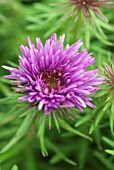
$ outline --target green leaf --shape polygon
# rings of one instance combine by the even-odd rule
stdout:
[[[94,139],[97,145],[97,146],[99,149],[100,151],[102,149],[101,140],[101,135],[102,135],[100,127],[98,126],[99,127],[95,127],[95,130],[93,134],[94,135]]]
[[[107,101],[109,102],[105,103],[105,105],[103,109],[104,112],[110,107],[112,103],[110,102],[112,101]]]
[[[59,24],[55,27],[53,27],[47,31],[44,35],[45,38],[50,36],[53,32],[55,32],[60,28],[61,24]]]
[[[17,127],[11,127],[7,129],[3,127],[3,128],[0,129],[0,140],[3,139],[8,139],[6,138],[10,137],[16,133]]]
[[[87,139],[86,142],[83,138],[80,142],[80,148],[78,156],[79,158],[79,170],[83,170],[87,159],[87,156],[89,148],[89,143],[90,143]]]
[[[17,94],[13,94],[8,97],[1,99],[0,100],[0,104],[14,104],[18,102],[18,97],[19,97],[21,96]]]
[[[61,157],[57,154],[53,155],[54,156],[50,159],[49,163],[51,164],[55,164],[61,161]]]
[[[99,24],[106,29],[110,31],[114,32],[114,26],[108,23],[108,24],[100,20],[99,19]]]
[[[37,136],[40,140],[41,151],[43,156],[45,157],[48,156],[48,153],[45,146],[45,142],[43,141],[45,141],[44,136],[45,128],[46,120],[46,116],[44,113],[41,118],[39,127],[38,131]]]
[[[90,120],[93,115],[92,114],[88,114],[86,115],[79,119],[80,120],[76,122],[75,127],[76,127],[80,126],[84,124],[88,121]]]
[[[12,67],[18,68],[18,65],[15,63],[11,61],[7,61],[8,64]]]
[[[108,157],[106,157],[102,154],[99,152],[95,151],[94,154],[97,159],[109,170],[113,170],[114,167],[112,162],[108,159],[106,158]]]
[[[0,77],[0,82],[7,84],[11,84],[11,81],[8,79],[7,79]],[[11,95],[11,92],[10,93]]]
[[[111,112],[109,117],[110,121],[110,128],[113,135],[114,135],[114,112]]]
[[[15,165],[10,169],[13,170],[19,170],[17,165]]]
[[[35,113],[33,113],[32,111],[29,113],[28,114],[25,118],[21,125],[16,134],[9,142],[1,151],[0,153],[3,153],[7,151],[14,145],[23,137],[24,137],[29,130],[32,124],[33,118],[35,117]]]
[[[93,122],[90,127],[89,134],[90,134],[94,131],[96,127],[95,126],[95,122]]]
[[[1,113],[0,121],[0,125],[3,125],[11,121],[17,117],[17,119],[19,115],[23,112],[25,112],[25,108],[21,107],[23,108],[20,108],[16,106],[14,107],[6,113]],[[26,110],[26,112],[27,112],[27,111]]]
[[[89,50],[90,46],[90,36],[91,38],[90,34],[90,30],[88,29],[86,29],[85,38],[86,46]]]
[[[114,156],[114,150],[112,150],[106,149],[105,152],[108,152],[106,153],[110,154]]]
[[[109,145],[109,146],[114,147],[114,141],[107,137],[103,136],[102,139],[103,141]]]
[[[96,24],[99,32],[103,38],[103,39],[107,39],[107,38],[102,29],[100,25],[98,24]]]
[[[46,139],[46,143],[49,148],[56,152],[56,158],[54,158],[49,162],[53,164],[54,163],[57,161],[60,161],[58,160],[62,159],[66,162],[74,166],[78,165],[76,164],[77,163],[72,160],[66,157],[62,151],[55,145],[50,141],[51,140]],[[54,160],[53,161],[53,159],[54,159]]]
[[[4,92],[5,96],[10,96],[11,92],[8,86],[5,84],[1,82],[0,83],[0,92],[1,90],[3,94]]]
[[[59,133],[60,133],[60,129],[58,120],[55,114],[55,112],[52,112],[55,124],[56,127]]]
[[[6,152],[2,154],[0,154],[0,163],[3,163],[7,161],[8,163],[8,160],[15,156],[16,157],[19,153],[24,152],[22,151],[26,149],[25,148],[31,143],[29,142],[33,143],[29,140],[24,140],[19,143],[15,145],[16,146],[12,148]]]
[[[77,130],[73,128],[59,117],[58,116],[59,123],[62,128],[72,133],[87,139],[91,141],[93,140],[88,136]]]
[[[106,112],[100,111],[102,113],[98,113],[98,114],[95,120],[95,126],[97,127],[102,118],[105,113]]]
[[[34,8],[43,12],[48,12],[49,10],[49,13],[52,9],[52,8],[44,4],[40,3],[36,3],[32,6],[34,6]]]
[[[48,117],[49,126],[49,130],[51,129],[52,123],[52,119],[51,121],[52,117],[51,113]]]
[[[67,136],[67,138],[74,137],[76,135],[74,133],[68,132],[64,132],[66,133],[62,133],[61,136],[66,138]]]

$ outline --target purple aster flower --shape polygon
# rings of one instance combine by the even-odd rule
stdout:
[[[109,8],[113,7],[114,4],[112,0],[66,0],[66,2],[55,3],[55,5],[64,5],[63,9],[60,10],[64,10],[70,7],[72,7],[71,12],[66,15],[65,17],[66,19],[74,14],[75,14],[75,21],[77,21],[82,12],[84,19],[85,23],[88,24],[88,16],[90,16],[90,18],[93,24],[95,24],[94,17],[93,17],[95,13],[101,20],[102,20],[107,23],[108,21],[108,20],[100,10],[100,8]],[[54,5],[53,3],[52,5]]]
[[[108,64],[103,65],[104,69],[104,73],[106,78],[106,82],[108,87],[108,91],[110,91],[113,97],[114,93],[114,59],[113,57],[112,64],[108,65]]]
[[[92,65],[96,60],[88,53],[86,49],[79,52],[78,51],[80,47],[83,43],[79,40],[74,44],[70,46],[68,43],[65,49],[63,46],[65,35],[62,35],[57,45],[55,32],[51,37],[51,38],[47,40],[44,46],[42,44],[40,38],[36,38],[36,48],[28,37],[28,43],[29,47],[21,45],[20,48],[22,52],[22,56],[23,57],[19,56],[19,68],[15,68],[4,66],[3,67],[11,72],[11,75],[6,75],[3,77],[13,80],[16,84],[16,91],[24,95],[18,99],[24,101],[27,101],[32,106],[37,105],[38,110],[43,110],[46,115],[50,114],[52,111],[63,110],[67,108],[77,107],[80,111],[84,110],[81,108],[86,108],[86,105],[91,106],[89,107],[96,108],[91,102],[92,99],[87,96],[93,93],[100,89],[96,86],[103,83],[104,78],[97,78],[97,74],[99,69],[91,70],[87,70],[88,66]]]

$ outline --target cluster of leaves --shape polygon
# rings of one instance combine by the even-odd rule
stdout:
[[[66,166],[70,169],[73,170],[75,165],[77,165],[74,169],[81,170],[94,170],[98,169],[103,170],[113,170],[114,152],[114,97],[109,94],[105,84],[103,85],[101,90],[92,96],[94,102],[97,107],[97,109],[86,108],[84,113],[79,113],[74,107],[74,115],[76,112],[76,118],[72,121],[66,118],[57,117],[54,113],[48,117],[48,119],[39,112],[36,108],[28,109],[27,103],[21,104],[17,99],[19,95],[17,94],[12,94],[12,92],[9,81],[2,78],[0,78],[0,93],[2,97],[5,96],[5,98],[0,100],[0,150],[1,148],[0,157],[0,165],[2,170],[35,170],[39,169],[42,170],[46,169],[47,170],[66,169]],[[58,36],[65,32],[66,36],[66,43],[74,43],[77,39],[82,38],[84,46],[88,48],[90,52],[94,52],[93,56],[96,58],[96,64],[94,64],[93,68],[102,67],[103,61],[110,64],[114,53],[114,28],[113,9],[109,10],[104,10],[105,15],[109,20],[109,24],[106,24],[97,18],[95,18],[97,29],[97,33],[95,34],[90,23],[89,28],[85,28],[82,18],[80,17],[76,24],[73,17],[63,22],[64,15],[64,11],[59,10],[59,6],[49,6],[54,1],[50,0],[41,0],[43,1],[27,0],[20,1],[12,0],[9,1],[1,0],[0,5],[0,12],[1,10],[0,19],[1,25],[0,34],[0,38],[2,42],[0,49],[1,58],[0,65],[8,63],[15,66],[11,61],[16,63],[18,59],[19,49],[19,45],[23,42],[25,42],[28,35],[34,40],[36,36],[40,36],[43,41],[50,36],[53,32],[57,32]],[[7,72],[1,69],[1,76]],[[101,75],[104,71],[101,68]],[[42,152],[44,157],[42,157],[41,152]],[[48,160],[49,164],[46,164]],[[55,1],[60,2],[60,0]],[[67,161],[68,165],[66,165]]]
[[[113,141],[112,134],[110,133],[108,120],[104,120],[103,119],[102,115],[104,114],[100,113],[100,107],[95,111],[88,109],[86,114],[86,112],[82,114],[78,114],[75,120],[71,122],[71,120],[64,120],[60,118],[55,119],[53,114],[53,122],[52,120],[53,125],[51,130],[48,129],[48,122],[46,125],[46,117],[41,115],[38,111],[33,108],[27,111],[26,112],[27,104],[17,104],[18,100],[17,99],[17,95],[13,94],[6,98],[1,100],[0,102],[2,106],[9,105],[9,112],[6,108],[1,115],[0,121],[1,127],[1,132],[0,136],[1,142],[1,151],[0,160],[4,169],[8,169],[13,163],[21,164],[21,168],[29,170],[29,165],[31,169],[41,168],[38,167],[36,159],[39,159],[40,163],[41,155],[36,151],[40,149],[44,157],[48,155],[47,149],[49,152],[49,163],[52,165],[59,162],[64,161],[72,165],[76,165],[76,160],[79,165],[78,168],[83,170],[85,164],[89,164],[90,168],[93,168],[96,161],[96,166],[103,168],[101,165],[103,164],[104,168],[108,168],[113,170],[113,160],[110,155],[109,161],[107,159],[107,155],[104,151],[104,147],[107,152],[113,155],[113,150],[107,150],[108,144],[110,148],[114,147]],[[57,132],[54,125],[54,121],[57,128],[61,127],[61,133]],[[22,164],[23,157],[28,160],[25,165]],[[24,149],[24,154],[21,160],[19,155],[23,153]],[[45,169],[46,164],[43,164],[41,169]],[[91,156],[93,160],[93,163],[89,161]],[[97,160],[101,162],[100,166]],[[104,119],[108,119],[108,116],[104,118]],[[15,156],[20,159],[17,160]],[[60,166],[63,164],[63,168],[65,165],[62,163]],[[31,166],[27,163],[30,162]],[[110,135],[110,138],[106,137]],[[13,137],[11,140],[11,135]],[[102,120],[102,123],[99,122]],[[101,108],[103,107],[101,104]],[[6,164],[6,160],[8,163]],[[15,107],[12,106],[15,105]],[[90,134],[90,136],[87,135]]]

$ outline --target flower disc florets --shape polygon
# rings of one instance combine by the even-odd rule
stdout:
[[[19,100],[26,101],[32,105],[36,104],[39,110],[43,110],[45,114],[49,114],[53,111],[59,110],[61,108],[71,108],[75,106],[80,110],[83,111],[83,106],[84,108],[88,105],[94,108],[95,106],[90,102],[92,99],[86,96],[95,92],[99,89],[96,85],[103,83],[104,78],[96,78],[97,76],[98,69],[94,70],[87,71],[88,66],[92,65],[95,61],[85,48],[82,52],[78,52],[79,49],[83,42],[78,41],[72,45],[67,45],[65,50],[63,46],[64,40],[65,35],[61,36],[58,45],[56,39],[56,34],[53,34],[50,39],[47,40],[44,46],[42,44],[39,37],[36,40],[36,48],[29,38],[28,39],[29,47],[21,45],[22,57],[20,55],[19,65],[19,69],[14,68],[5,66],[2,66],[13,74],[4,76],[6,78],[12,79],[16,84],[17,88],[16,89],[18,92],[23,94],[23,96],[19,98]]]

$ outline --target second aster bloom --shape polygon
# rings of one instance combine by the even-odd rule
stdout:
[[[106,79],[106,82],[108,86],[108,90],[110,91],[113,96],[114,94],[114,59],[112,62],[113,64],[107,65],[109,64],[105,64],[104,67],[104,71]]]
[[[24,95],[18,99],[24,101],[27,101],[32,106],[37,105],[38,110],[42,110],[47,115],[51,113],[51,111],[57,111],[62,110],[68,108],[77,107],[80,111],[84,110],[81,108],[86,108],[86,104],[94,109],[96,107],[89,101],[93,100],[87,96],[93,93],[100,89],[96,86],[103,83],[104,78],[97,78],[97,73],[99,69],[91,70],[87,70],[89,66],[95,62],[95,58],[92,57],[90,53],[89,55],[86,49],[85,49],[78,53],[79,48],[83,44],[80,40],[71,46],[67,44],[66,48],[63,47],[64,43],[64,39],[65,35],[62,35],[58,43],[57,44],[56,36],[55,32],[48,41],[47,39],[44,47],[39,37],[36,40],[36,48],[33,42],[28,38],[28,43],[29,47],[21,45],[20,48],[22,52],[22,56],[19,56],[20,60],[19,61],[19,68],[15,68],[4,66],[3,67],[11,72],[11,75],[5,75],[4,77],[12,80],[16,83],[17,91]]]
[[[66,18],[69,18],[67,17],[71,16],[77,11],[75,18],[75,20],[76,22],[79,17],[82,11],[84,19],[84,20],[87,25],[88,21],[88,16],[90,16],[92,22],[94,25],[94,19],[93,15],[95,14],[101,19],[105,22],[108,22],[108,20],[103,14],[100,10],[100,8],[108,8],[112,6],[113,2],[110,0],[66,0],[66,2],[62,2],[58,4],[60,4],[63,5],[61,4],[65,5],[64,9],[66,9],[70,7],[73,7],[73,9],[72,9],[70,14],[67,14]]]

